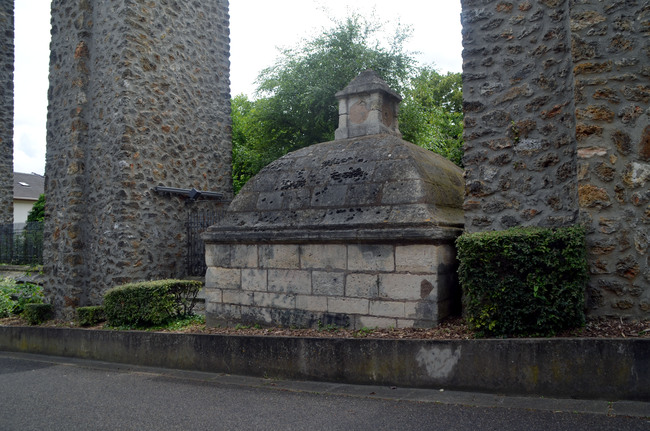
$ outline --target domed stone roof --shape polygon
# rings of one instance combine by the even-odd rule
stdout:
[[[461,169],[443,157],[401,139],[397,121],[400,98],[372,71],[365,71],[336,96],[339,100],[339,127],[336,131],[336,140],[307,147],[286,155],[267,166],[246,184],[232,202],[221,222],[209,228],[204,238],[214,243],[276,241],[365,241],[387,240],[412,241],[456,238],[463,228],[463,203],[464,183]]]
[[[382,134],[322,143],[304,148],[284,156],[269,165],[247,183],[232,202],[222,222],[210,228],[215,238],[270,240],[275,239],[300,240],[321,239],[341,240],[350,239],[385,239],[396,236],[400,239],[413,239],[425,236],[456,236],[463,225],[463,196],[464,184],[461,170],[451,162],[436,154],[389,134]]]

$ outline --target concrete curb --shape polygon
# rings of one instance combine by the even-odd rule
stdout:
[[[109,331],[32,327],[0,327],[0,351],[19,352],[88,359],[143,366],[277,378],[438,389],[485,392],[513,395],[537,395],[567,398],[650,401],[650,339],[535,339],[446,341],[434,340],[346,339],[178,334],[131,331]]]

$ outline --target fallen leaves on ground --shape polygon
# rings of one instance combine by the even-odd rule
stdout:
[[[203,324],[195,324],[179,330],[167,330],[163,332],[202,334],[229,335],[299,337],[336,338],[402,339],[468,340],[476,338],[474,333],[468,326],[464,319],[459,317],[455,317],[446,320],[434,328],[401,328],[373,329],[365,328],[358,330],[352,330],[334,327],[328,327],[309,329],[301,329],[274,327],[253,327],[238,325],[234,327],[207,327]],[[555,337],[576,338],[650,338],[650,320],[637,321],[618,318],[601,318],[589,319],[584,327],[561,332]],[[18,317],[0,319],[0,326],[27,326],[26,322]],[[73,322],[55,321],[46,322],[43,326],[54,327],[79,327]],[[104,324],[84,329],[111,329]]]

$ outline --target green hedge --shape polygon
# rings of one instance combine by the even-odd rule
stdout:
[[[126,284],[108,290],[104,296],[104,308],[106,319],[111,326],[143,326],[160,325],[173,318],[181,318],[191,315],[198,292],[202,286],[202,282],[187,280],[160,280]]]
[[[28,303],[25,306],[23,311],[21,315],[29,324],[34,325],[38,325],[52,318],[53,316],[53,308],[51,304]]]
[[[463,291],[464,311],[470,327],[480,336],[548,336],[565,329],[584,325],[584,292],[588,275],[586,259],[585,232],[581,226],[554,229],[532,228],[516,228],[504,231],[464,234],[457,239],[459,265],[459,277]]]
[[[103,306],[87,306],[83,307],[79,307],[76,309],[77,317],[77,321],[80,326],[93,326],[98,324],[106,320]]]

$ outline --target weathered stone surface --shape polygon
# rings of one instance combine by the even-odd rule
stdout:
[[[0,122],[0,225],[14,224],[13,209],[13,139],[14,105],[13,100],[14,94],[13,89],[14,39],[14,2],[6,1],[0,4]]]
[[[340,272],[312,271],[312,293],[315,295],[338,296],[344,296],[345,294],[346,285],[345,272]],[[349,279],[347,285],[351,284]],[[357,295],[349,295],[352,296],[359,296]],[[372,283],[367,283],[368,285]]]
[[[300,269],[300,258],[299,251],[300,249],[298,245],[274,244],[265,244],[259,246],[260,264],[261,268]]]
[[[644,161],[650,161],[650,125],[645,127],[639,145],[639,158]]]
[[[317,230],[346,228],[361,230],[380,227],[385,231],[388,221],[397,216],[402,219],[397,224],[389,223],[389,227],[425,226],[458,228],[462,215],[462,203],[463,183],[461,171],[450,162],[430,152],[391,135],[372,135],[361,138],[340,140],[311,146],[287,155],[266,167],[242,189],[219,225],[211,227],[207,234],[216,240],[250,232],[255,238],[281,236],[299,226],[309,226]],[[293,203],[291,210],[283,205],[276,207],[259,207],[263,199],[275,201],[285,199],[287,187],[308,197]],[[404,211],[406,204],[431,202],[430,207],[420,205],[423,211],[413,212]],[[331,190],[342,185],[348,186],[345,192],[336,192],[336,198],[327,198]],[[393,178],[397,172],[405,177]],[[321,161],[314,165],[313,160]]]
[[[45,292],[59,314],[72,318],[73,306],[65,304],[92,305],[99,304],[106,289],[125,282],[185,276],[187,209],[218,208],[214,201],[201,201],[188,208],[189,200],[181,196],[156,194],[152,189],[161,186],[221,192],[227,200],[232,194],[230,168],[231,150],[230,136],[228,1],[160,3],[155,8],[132,2],[115,3],[54,0],[52,4],[52,30],[46,173],[46,193],[47,197],[45,236],[55,240],[46,242],[44,252]],[[77,240],[64,233],[76,231]]]
[[[272,292],[308,294],[312,292],[311,288],[312,284],[311,276],[311,272],[307,271],[298,270],[270,269],[268,272],[268,290]]]
[[[650,274],[646,231],[650,218],[650,195],[645,191],[650,180],[650,137],[648,106],[650,88],[643,78],[650,75],[648,64],[647,31],[636,17],[647,17],[647,5],[642,2],[604,2],[582,1],[543,4],[551,9],[533,7],[533,2],[522,2],[512,10],[495,0],[476,2],[462,1],[464,12],[479,8],[499,12],[478,22],[465,23],[464,42],[464,73],[473,78],[463,82],[468,106],[481,106],[480,113],[471,109],[465,111],[465,122],[474,126],[465,132],[466,201],[464,205],[468,230],[486,230],[524,224],[541,224],[548,220],[574,222],[574,217],[555,215],[562,210],[578,211],[574,203],[579,203],[579,218],[587,227],[592,278],[589,293],[590,313],[645,317],[639,290],[634,284],[644,274]],[[512,122],[505,134],[498,128],[494,109],[511,114]],[[572,145],[571,121],[576,121],[575,136],[581,148]],[[639,258],[621,260],[621,253],[634,250]],[[545,42],[570,36],[570,44],[562,40],[554,47]],[[533,117],[525,127],[520,115],[522,111]],[[620,288],[614,289],[609,277],[618,277]],[[515,211],[507,202],[526,203]],[[536,89],[529,97],[522,90],[528,87]],[[488,64],[479,60],[491,51]],[[575,80],[574,90],[566,78]],[[527,30],[517,30],[526,23]]]
[[[394,271],[395,267],[395,262],[394,247],[383,245],[350,245],[348,248],[348,269],[359,271]]]
[[[472,28],[472,39],[464,37],[464,74],[473,78],[464,80],[464,94],[468,95],[466,107],[481,106],[481,111],[465,109],[465,123],[479,124],[481,128],[466,129],[465,138],[466,228],[471,231],[518,225],[546,223],[541,217],[529,217],[520,211],[512,211],[515,203],[529,200],[543,189],[553,186],[560,188],[572,183],[573,194],[555,193],[555,198],[548,201],[553,211],[561,213],[553,216],[553,223],[564,223],[559,220],[575,220],[577,209],[577,190],[576,163],[567,162],[565,151],[575,155],[575,124],[573,98],[573,80],[570,48],[569,16],[565,6],[550,0],[544,7],[533,7],[532,2],[523,2],[510,8],[495,1],[487,1],[483,3],[499,13],[495,17],[477,24],[464,23]],[[491,55],[490,63],[481,62],[480,58],[495,45],[502,45],[504,49]],[[597,52],[586,41],[579,49],[585,54],[589,49],[592,57]],[[596,135],[598,130],[585,123],[584,134]],[[496,152],[483,154],[476,143]],[[464,1],[463,8],[469,11],[477,6]],[[585,68],[582,73],[595,74],[591,68]],[[604,68],[613,67],[607,63]]]

